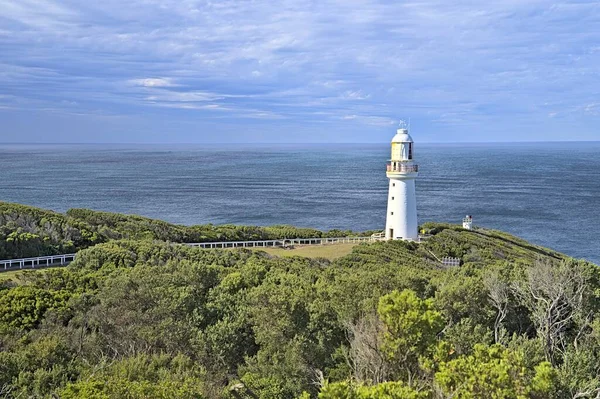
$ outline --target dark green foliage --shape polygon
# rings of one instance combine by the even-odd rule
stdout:
[[[76,261],[66,268],[27,273],[18,283],[0,286],[0,397],[121,398],[226,398],[230,399],[347,398],[550,398],[595,397],[600,388],[600,322],[597,318],[599,284],[597,267],[585,262],[568,260],[563,256],[499,232],[483,230],[467,231],[456,226],[429,224],[425,226],[433,235],[427,243],[383,242],[357,245],[350,255],[331,261],[302,258],[276,258],[263,252],[244,250],[206,250],[168,243],[172,241],[279,237],[286,236],[345,235],[349,232],[323,232],[279,226],[264,228],[225,226],[176,226],[139,217],[72,209],[66,216],[49,212],[42,217],[33,208],[4,205],[0,209],[18,212],[9,218],[20,226],[5,231],[5,238],[20,228],[28,234],[51,237],[53,243],[77,235],[66,226],[77,226],[97,241],[72,241],[81,248]],[[546,326],[544,319],[544,300],[554,295],[561,311],[548,310],[561,329]],[[462,256],[463,266],[449,269],[435,262],[435,256]],[[490,295],[494,288],[507,295],[496,298],[506,316],[498,319],[498,307]],[[55,221],[38,224],[38,217]],[[368,367],[380,367],[370,374]],[[572,293],[582,293],[579,300]]]
[[[91,226],[84,222],[72,219],[64,215],[57,213],[23,205],[0,202],[0,259],[5,259],[65,253],[71,253],[78,249],[87,247],[103,241],[103,237],[95,232]]]
[[[320,399],[427,399],[431,398],[431,392],[426,390],[418,391],[407,386],[401,381],[395,382],[387,382],[372,386],[367,386],[345,382],[330,384],[324,386],[318,397]]]
[[[498,399],[547,398],[554,390],[556,383],[556,372],[548,362],[542,362],[531,368],[526,367],[526,361],[522,352],[508,349],[500,345],[487,346],[480,344],[476,344],[472,355],[462,356],[439,364],[439,370],[435,375],[435,381],[445,397],[454,397],[463,399],[488,398]]]
[[[122,360],[104,365],[100,364],[76,382],[68,384],[57,393],[59,397],[65,399],[87,398],[92,399],[117,398],[146,399],[203,399],[203,372],[190,358],[180,355],[173,357],[166,355],[137,355]]]
[[[68,299],[72,294],[68,291],[62,290],[58,291],[30,286],[19,286],[9,289],[0,291],[0,332],[2,328],[14,329],[12,328],[27,330],[38,326],[44,315],[49,309],[60,310],[65,309]]]
[[[0,259],[6,259],[70,253],[104,242],[123,239],[140,240],[154,240],[183,243],[230,241],[266,240],[288,238],[340,237],[346,236],[361,235],[350,231],[332,230],[327,233],[314,229],[280,225],[264,227],[252,226],[222,225],[216,226],[211,224],[191,226],[177,225],[136,215],[128,215],[82,209],[72,209],[63,214],[23,205],[0,202]]]
[[[541,257],[559,260],[565,259],[565,256],[554,251],[531,244],[523,240],[503,232],[482,229],[466,230],[454,225],[426,223],[430,231],[435,232],[434,236],[428,240],[420,248],[424,254],[433,254],[439,258],[447,256],[461,258],[464,263],[472,263],[481,265],[500,260],[522,263],[530,263]]]

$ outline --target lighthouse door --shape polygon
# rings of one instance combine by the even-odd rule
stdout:
[[[390,238],[394,239],[392,238],[394,238],[393,232],[394,234],[394,229],[392,228],[389,229],[389,234]]]

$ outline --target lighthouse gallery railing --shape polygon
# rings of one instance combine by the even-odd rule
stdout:
[[[407,165],[399,162],[397,163],[392,162],[394,163],[388,163],[387,166],[387,172],[393,172],[410,173],[414,173],[418,172],[418,165]]]

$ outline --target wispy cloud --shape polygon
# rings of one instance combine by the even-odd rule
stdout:
[[[352,100],[364,100],[368,99],[371,95],[365,94],[360,90],[352,91],[354,90],[349,90],[345,92],[341,95],[342,100],[343,99]]]
[[[384,126],[389,127],[389,126],[397,124],[398,121],[392,119],[387,117],[366,115],[346,115],[341,118],[344,120],[357,121],[364,124],[368,125],[377,126]]]
[[[145,78],[141,79],[133,79],[129,80],[129,83],[135,86],[150,87],[152,88],[157,87],[172,87],[177,86],[172,79],[168,78]]]
[[[583,111],[587,114],[592,115],[600,115],[600,103],[592,103],[588,104],[583,107]]]
[[[304,130],[308,123],[328,124],[326,131],[315,129],[306,140],[336,139],[336,131],[352,132],[359,142],[365,129],[373,138],[386,141],[399,116],[411,116],[434,139],[451,131],[468,141],[493,125],[509,125],[518,139],[536,123],[546,134],[554,128],[559,135],[577,117],[587,122],[589,136],[598,122],[598,76],[600,31],[586,28],[600,24],[600,6],[596,1],[496,0],[486,2],[431,0],[396,2],[361,0],[327,0],[310,4],[297,0],[243,2],[235,0],[209,2],[164,0],[83,2],[74,0],[0,0],[0,95],[0,122],[7,123],[8,109],[29,109],[48,112],[98,113],[129,115],[134,119],[178,120],[199,126],[218,123],[232,130],[242,125],[249,138],[278,137],[280,128]],[[278,125],[266,126],[268,120],[278,120]]]

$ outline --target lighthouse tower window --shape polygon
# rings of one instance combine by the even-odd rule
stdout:
[[[413,159],[413,148],[412,143],[409,143],[408,148],[409,151],[408,155],[408,159],[411,160]]]

